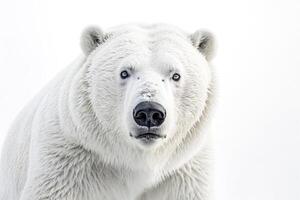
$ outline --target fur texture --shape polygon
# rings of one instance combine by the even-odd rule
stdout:
[[[208,200],[210,196],[210,155],[210,134],[208,128],[213,86],[212,70],[209,63],[213,54],[213,38],[210,33],[201,31],[190,34],[170,25],[158,24],[149,26],[141,25],[126,25],[113,28],[104,33],[101,29],[94,27],[87,28],[82,34],[81,45],[84,55],[79,57],[63,71],[26,106],[14,122],[9,132],[2,152],[0,170],[0,200],[95,200],[106,199],[111,200],[182,199],[189,200],[193,199]],[[156,101],[165,107],[167,114],[165,121],[156,131],[167,136],[148,145],[132,137],[138,128],[132,117],[132,110],[140,101]],[[129,78],[122,80],[119,73],[125,70],[129,73]],[[172,79],[173,73],[179,73],[181,78],[178,82]]]

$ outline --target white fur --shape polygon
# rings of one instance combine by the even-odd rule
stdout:
[[[143,199],[209,199],[210,134],[207,128],[213,79],[211,66],[208,64],[212,54],[213,37],[205,32],[198,31],[194,34],[190,35],[173,26],[160,24],[148,26],[140,25],[126,25],[113,28],[104,34],[99,28],[89,28],[84,31],[81,40],[81,46],[84,53],[63,71],[24,108],[10,130],[2,152],[0,171],[0,200],[39,200],[43,199],[68,200],[89,200],[112,199],[124,200]],[[159,131],[166,135],[166,139],[160,139],[151,145],[146,145],[130,136],[136,126],[132,116],[132,109],[140,102],[146,100],[157,101],[166,108],[167,116]],[[120,72],[125,69],[130,72],[130,77],[124,80],[120,79]],[[177,83],[171,79],[173,72],[181,73],[181,80]]]

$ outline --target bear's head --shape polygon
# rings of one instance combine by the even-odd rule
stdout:
[[[89,27],[83,33],[81,39],[81,46],[86,58],[84,63],[85,69],[85,75],[84,79],[87,86],[87,93],[92,110],[99,125],[97,129],[102,131],[97,133],[101,144],[94,141],[95,146],[101,146],[110,150],[116,152],[116,159],[128,159],[117,155],[128,154],[128,150],[133,154],[137,153],[162,152],[171,145],[174,151],[174,146],[180,145],[195,126],[202,116],[206,107],[212,80],[212,70],[209,63],[213,55],[214,40],[211,34],[206,31],[197,31],[193,34],[188,34],[175,27],[167,25],[152,25],[148,26],[134,25],[127,25],[114,28],[105,33],[97,27]]]

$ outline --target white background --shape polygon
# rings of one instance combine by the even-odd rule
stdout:
[[[67,65],[80,53],[79,38],[82,29],[87,25],[96,24],[105,29],[111,26],[131,22],[153,23],[158,22],[171,23],[191,32],[201,28],[209,29],[215,34],[218,41],[218,50],[214,62],[218,79],[219,90],[217,106],[214,118],[214,128],[216,135],[216,152],[215,197],[220,200],[300,200],[300,192],[300,60],[300,1],[257,1],[211,1],[184,1],[178,2],[174,0],[124,1],[109,0],[101,1],[67,1],[1,0],[0,7],[0,145],[4,140],[6,132],[10,124],[20,110],[53,76]]]

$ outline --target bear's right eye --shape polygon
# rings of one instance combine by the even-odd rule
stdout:
[[[129,73],[125,70],[121,72],[120,75],[122,79],[125,79],[129,77]]]

